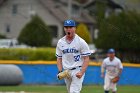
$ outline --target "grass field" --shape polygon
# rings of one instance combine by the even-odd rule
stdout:
[[[64,86],[52,86],[48,85],[50,86],[46,85],[22,85],[18,86],[0,86],[0,93],[11,93],[9,92],[13,93],[17,92],[15,93],[29,93],[33,92],[40,93],[67,93],[66,91],[66,87]],[[118,86],[118,93],[140,93],[140,86]],[[103,90],[102,86],[91,85],[89,86],[83,86],[83,88],[81,92],[82,93],[104,93]],[[24,91],[25,92],[20,92],[20,91]]]

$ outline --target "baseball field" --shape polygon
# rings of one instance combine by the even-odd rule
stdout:
[[[32,92],[37,93],[67,93],[66,91],[66,87],[64,86],[58,86],[42,85],[22,85],[18,86],[0,86],[0,93],[34,93]],[[80,93],[104,93],[103,90],[102,86],[100,85],[91,85],[87,86],[83,86],[82,92]],[[140,86],[118,86],[118,93],[140,93]]]

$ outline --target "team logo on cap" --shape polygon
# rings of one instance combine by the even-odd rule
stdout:
[[[71,20],[65,20],[64,22],[64,26],[76,26],[75,23],[75,21]]]
[[[69,20],[67,20],[66,23],[70,24],[72,22]]]

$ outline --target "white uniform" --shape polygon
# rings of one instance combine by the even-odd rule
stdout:
[[[117,90],[116,85],[116,83],[112,83],[111,80],[112,79],[117,76],[118,76],[119,72],[119,69],[123,69],[122,63],[121,62],[119,58],[115,57],[114,58],[111,62],[108,56],[106,59],[105,58],[102,64],[102,68],[106,69],[105,79],[104,84],[104,90],[110,91],[108,90],[112,89],[112,91],[116,91]]]
[[[77,68],[73,70],[70,70],[71,79],[65,79],[65,81],[67,88],[69,92],[70,93],[80,93],[82,87],[82,83],[84,78],[84,74],[80,79],[76,77],[76,72],[77,74],[80,70],[83,63],[83,61],[84,61],[82,56],[87,56],[91,54],[88,46],[86,42],[76,34],[75,35],[75,36],[72,42],[71,43],[67,43],[66,38],[66,36],[65,36],[59,40],[56,48],[56,55],[58,58],[62,58],[62,65],[64,69],[70,69]]]

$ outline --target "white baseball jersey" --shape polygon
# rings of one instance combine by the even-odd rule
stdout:
[[[117,76],[119,72],[119,69],[123,69],[122,63],[121,62],[119,58],[115,57],[114,58],[111,62],[108,56],[107,58],[103,60],[102,67],[102,68],[106,69],[106,74],[108,74],[110,76]]]
[[[69,44],[66,40],[66,36],[65,36],[58,41],[56,49],[56,55],[58,58],[62,58],[62,64],[64,69],[70,69],[74,67],[81,66],[82,66],[83,62],[83,58],[80,56],[86,56],[91,55],[90,49],[89,48],[86,42],[76,34],[75,35],[75,36],[72,42],[70,43]]]

